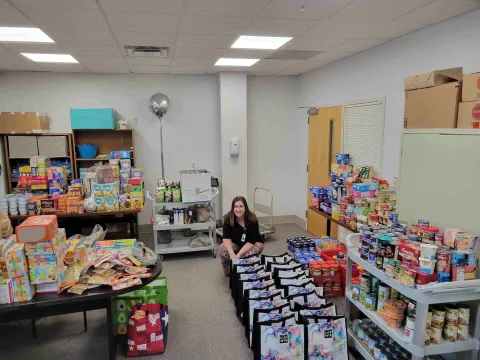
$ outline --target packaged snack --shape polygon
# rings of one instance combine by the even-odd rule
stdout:
[[[471,251],[474,247],[475,242],[476,238],[474,235],[464,232],[457,232],[455,237],[455,241],[454,244],[457,251],[466,252],[467,252]]]
[[[129,195],[124,194],[119,196],[119,202],[118,200],[120,212],[121,211],[131,210],[130,209],[130,199]]]
[[[59,228],[55,237],[51,241],[34,243],[25,243],[25,254],[28,256],[33,255],[56,254],[56,251],[61,244],[65,243],[66,239],[65,229]]]
[[[29,277],[30,281],[34,284],[55,281],[57,277],[59,268],[57,264],[47,263],[43,263],[45,264],[40,264],[30,268],[29,273]]]
[[[97,197],[96,195],[95,199],[96,211],[100,211],[102,212],[107,211],[107,207],[106,200],[108,198],[101,197]]]
[[[83,198],[79,197],[70,197],[68,198],[67,199],[67,214],[80,214],[84,212]]]
[[[28,277],[20,277],[16,278],[12,278],[11,283],[13,291],[13,302],[19,302],[28,301],[32,299],[35,294],[35,286],[30,283]]]
[[[130,194],[131,208],[133,210],[141,210],[143,207],[143,194],[132,193]]]
[[[41,213],[44,215],[51,215],[56,213],[56,201],[53,199],[45,199],[41,200]]]
[[[127,183],[131,176],[129,168],[128,170],[122,170],[121,168],[120,173],[120,182],[123,183]]]
[[[109,162],[110,165],[115,166],[119,166],[119,159],[110,159]]]
[[[398,254],[398,255],[403,261],[406,260],[411,261],[412,265],[417,266],[419,265],[419,261],[421,250],[420,246],[411,242],[405,241],[401,241],[399,245]]]
[[[441,306],[436,306],[432,308],[432,320],[431,324],[432,328],[442,329],[444,325],[445,319],[445,308]]]
[[[110,158],[113,159],[130,159],[131,155],[129,150],[121,150],[117,151],[111,151],[110,154]]]
[[[123,170],[130,170],[131,168],[131,160],[129,159],[122,159],[119,161],[120,169]]]
[[[0,304],[9,304],[13,303],[14,299],[13,298],[13,291],[11,281],[10,279],[0,279]]]
[[[461,230],[454,228],[447,228],[445,229],[444,238],[444,245],[448,246],[453,248],[455,245],[455,240],[457,232],[461,232]]]
[[[93,186],[93,193],[95,197],[106,197],[113,198],[118,197],[118,183],[114,182],[112,183],[108,183],[104,184],[94,183]]]
[[[158,187],[156,192],[156,196],[155,197],[156,203],[165,203],[165,188],[163,187]]]
[[[117,198],[106,198],[106,211],[111,212],[120,210],[119,209],[119,204]]]
[[[172,201],[177,203],[181,202],[181,193],[179,188],[173,188],[171,189],[172,193]]]
[[[42,215],[40,216],[36,216],[28,217],[23,223],[16,227],[16,234],[17,242],[30,243],[48,241],[54,237],[58,230],[58,223],[56,215]]]
[[[139,168],[132,168],[131,171],[131,175],[132,177],[136,177],[143,178],[143,169]]]
[[[7,271],[9,278],[13,278],[17,277],[26,276],[28,275],[28,265],[24,249],[25,248],[23,243],[17,243],[4,252],[4,257],[6,261],[6,265]]]

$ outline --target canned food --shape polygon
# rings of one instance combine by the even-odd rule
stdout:
[[[368,231],[361,233],[360,236],[360,240],[363,241],[368,241],[370,238],[372,234],[372,232]]]
[[[362,244],[361,248],[360,257],[365,260],[368,260],[369,254],[369,245],[364,245]]]
[[[377,294],[378,294],[379,287],[379,283],[380,283],[379,279],[375,277],[372,277],[371,282],[371,288],[372,293]]]
[[[443,330],[443,339],[450,342],[455,342],[457,339],[458,326],[453,325],[449,324],[446,324]]]
[[[441,328],[436,328],[432,327],[430,330],[431,337],[430,338],[430,344],[441,344],[442,330]]]
[[[370,275],[366,273],[363,273],[361,279],[361,288],[369,292],[371,291],[371,282]]]
[[[458,324],[458,320],[459,310],[457,306],[453,304],[449,304],[444,308],[446,309],[445,316],[445,321],[447,325],[453,325],[457,326]]]
[[[373,355],[375,360],[379,360],[380,358],[380,353],[383,348],[383,346],[379,344],[381,343],[376,343],[376,345],[374,347]]]
[[[378,296],[379,300],[386,300],[390,299],[390,287],[384,283],[382,282],[380,282],[378,286]]]
[[[404,332],[403,341],[405,341],[407,343],[411,343],[413,339],[414,333],[414,329],[411,329],[407,326],[406,325]]]
[[[431,221],[427,220],[421,219],[423,220],[418,220],[418,227],[420,228],[425,227],[429,227],[430,223],[430,222]]]
[[[369,250],[368,255],[368,261],[373,264],[376,264],[377,252],[376,250]]]
[[[431,328],[432,320],[432,312],[430,309],[427,314],[427,319],[426,328],[429,329]]]
[[[441,307],[442,306],[432,307],[432,328],[442,329],[444,325],[445,317],[445,308]]]
[[[365,329],[368,327],[364,324],[362,324],[357,327],[357,337],[363,342],[365,338]]]
[[[472,266],[476,267],[477,265],[477,254],[476,252],[472,252],[470,253],[466,253],[465,256],[465,262],[467,266]]]
[[[418,234],[418,224],[412,224],[411,229],[411,234],[417,236]]]
[[[464,341],[468,340],[468,325],[458,325],[457,336],[457,340],[460,341]]]
[[[443,245],[444,239],[444,235],[439,233],[436,233],[435,236],[435,245],[439,246]]]
[[[470,312],[470,308],[468,305],[464,304],[459,304],[458,306],[459,310],[458,317],[458,324],[461,325],[469,325]]]
[[[384,315],[385,307],[385,300],[379,299],[377,301],[377,312],[378,314],[383,316]]]

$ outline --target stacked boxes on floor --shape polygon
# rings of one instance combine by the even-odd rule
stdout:
[[[475,73],[464,75],[462,93],[462,102],[460,103],[457,128],[471,128],[480,129],[480,73]]]
[[[26,256],[29,270],[28,275],[30,282],[37,285],[37,292],[56,292],[58,283],[66,273],[66,268],[63,263],[66,252],[66,238],[65,229],[59,229],[56,215],[31,216],[20,225],[16,227],[16,235],[18,244],[24,246]]]

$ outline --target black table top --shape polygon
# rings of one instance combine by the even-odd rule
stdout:
[[[152,277],[146,279],[142,279],[142,285],[135,286],[120,290],[114,291],[111,287],[103,286],[94,289],[86,290],[83,294],[79,295],[64,292],[60,294],[53,293],[43,294],[36,294],[31,301],[19,302],[8,304],[4,304],[0,305],[0,312],[20,311],[29,307],[43,307],[54,306],[60,304],[82,302],[111,298],[117,296],[136,290],[154,281],[162,272],[162,261],[160,256],[158,256],[157,262],[151,271]]]

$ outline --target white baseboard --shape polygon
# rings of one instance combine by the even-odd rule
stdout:
[[[283,224],[296,224],[302,228],[306,228],[306,221],[295,215],[283,215],[281,216],[274,216],[273,219],[273,223],[274,225]],[[259,221],[263,223],[269,223],[270,221],[270,217],[259,217]]]

